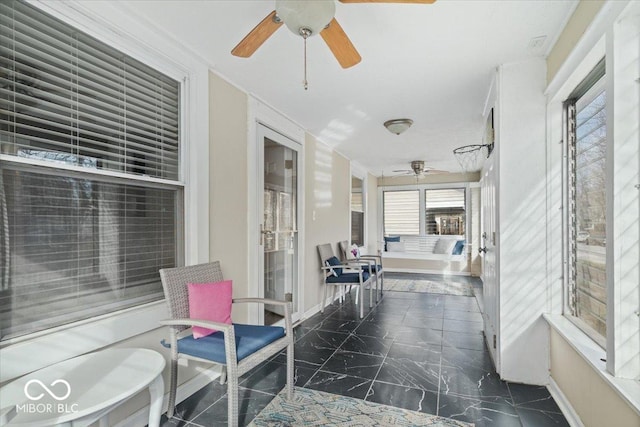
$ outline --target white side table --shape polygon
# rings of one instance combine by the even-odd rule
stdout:
[[[160,421],[164,391],[164,383],[162,377],[165,361],[159,353],[146,349],[106,349],[67,360],[47,367],[20,378],[0,388],[0,425],[37,427],[58,425],[69,426],[86,426],[100,419],[100,425],[107,425],[108,412],[147,387],[151,398],[149,420],[149,427],[158,427]]]

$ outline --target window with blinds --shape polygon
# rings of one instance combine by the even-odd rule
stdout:
[[[567,122],[568,155],[569,239],[569,252],[570,270],[568,298],[572,316],[578,325],[587,331],[596,341],[605,347],[607,309],[606,228],[607,195],[606,190],[606,153],[607,149],[606,126],[606,92],[604,86],[604,59],[576,90],[570,99],[565,103]]]
[[[425,234],[452,235],[464,235],[466,218],[465,211],[466,202],[465,189],[461,188],[455,189],[431,189],[425,190]]]
[[[0,2],[0,339],[27,334],[160,299],[163,295],[157,270],[177,265],[181,250],[177,239],[181,213],[182,186],[179,181],[180,83],[23,2]]]
[[[401,235],[420,235],[420,197],[419,190],[401,190],[399,191],[384,191],[383,196],[383,214],[384,236]]]
[[[351,243],[360,246],[364,246],[364,210],[363,187],[363,180],[352,176],[351,189]]]

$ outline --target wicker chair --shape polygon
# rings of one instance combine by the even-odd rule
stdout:
[[[376,283],[376,289],[380,288],[380,297],[383,293],[384,278],[384,274],[381,255],[360,255],[358,260],[369,260],[373,262],[372,271],[375,275],[375,280],[380,284]],[[349,248],[348,241],[345,240],[338,243],[341,261],[346,262],[351,261],[354,259],[349,259],[348,254]],[[378,295],[376,291],[376,301],[378,301]]]
[[[318,252],[320,258],[321,268],[324,278],[324,287],[323,298],[321,302],[321,312],[324,312],[327,295],[327,290],[329,286],[338,287],[349,287],[353,285],[358,286],[358,290],[360,310],[360,318],[364,318],[364,291],[367,286],[370,288],[369,297],[369,307],[371,308],[373,304],[372,298],[373,294],[372,286],[373,278],[371,270],[367,271],[367,267],[372,264],[366,261],[357,261],[341,262],[335,256],[332,248],[330,244],[322,244],[317,246]]]
[[[234,299],[232,303],[258,303],[284,306],[285,327],[232,324],[233,325],[189,318],[188,283],[206,283],[223,281],[223,277],[218,260],[211,263],[159,270],[171,319],[160,322],[170,327],[169,343],[162,343],[171,349],[171,367],[170,390],[167,415],[171,419],[175,409],[178,358],[185,358],[220,365],[222,370],[220,382],[227,381],[228,406],[228,426],[238,426],[238,378],[259,364],[287,348],[287,379],[286,388],[287,398],[291,398],[293,394],[294,373],[293,334],[291,316],[291,307],[289,302],[255,298]],[[189,331],[191,326],[197,326],[216,329],[217,333],[195,340]]]

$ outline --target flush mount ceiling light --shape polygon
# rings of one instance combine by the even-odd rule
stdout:
[[[392,119],[394,120],[389,120],[384,123],[384,126],[391,132],[397,135],[401,134],[408,129],[414,122],[410,119]]]

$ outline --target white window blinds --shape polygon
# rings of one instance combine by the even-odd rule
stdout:
[[[179,83],[155,70],[22,2],[0,2],[0,58],[2,71],[0,75],[0,141],[3,154],[17,155],[21,149],[36,149],[46,152],[73,154],[81,166],[84,158],[96,159],[96,168],[174,180],[178,178]]]
[[[0,2],[0,175],[0,339],[23,335],[160,299],[163,295],[158,273],[159,268],[176,266],[181,258],[179,225],[182,221],[182,186],[179,182],[179,144],[180,86],[178,82],[23,2]]]
[[[420,213],[419,190],[404,190],[402,191],[385,191],[383,194],[384,214],[384,233],[386,236],[397,235],[418,235],[420,232]]]

